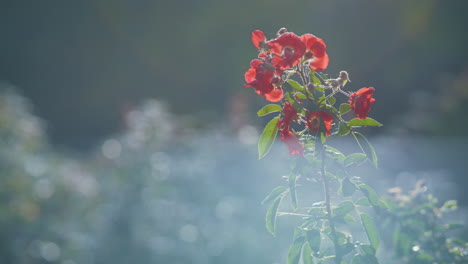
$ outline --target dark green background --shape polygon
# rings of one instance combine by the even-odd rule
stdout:
[[[269,37],[273,37],[278,28],[284,26],[298,34],[313,33],[326,40],[331,61],[327,72],[334,76],[342,69],[349,71],[352,82],[347,89],[356,90],[362,87],[375,86],[377,100],[372,115],[387,125],[380,133],[401,131],[431,135],[466,135],[466,127],[460,106],[467,101],[467,48],[468,41],[466,12],[468,5],[466,1],[373,1],[369,0],[349,1],[260,1],[250,0],[228,1],[101,1],[3,1],[0,6],[0,79],[11,83],[33,102],[36,113],[47,121],[49,134],[54,142],[74,149],[87,150],[104,137],[121,129],[121,114],[145,98],[157,98],[169,102],[172,112],[184,114],[198,114],[201,123],[223,121],[231,95],[244,92],[254,97],[253,92],[243,87],[243,75],[256,52],[250,41],[250,31],[261,28]],[[252,112],[264,102],[257,100]]]

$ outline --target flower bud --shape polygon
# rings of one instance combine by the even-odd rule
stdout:
[[[343,82],[350,81],[349,79],[349,75],[348,74],[346,71],[340,71],[339,76]]]
[[[282,27],[284,28],[280,28],[277,33],[277,36],[279,36],[283,34],[288,32],[286,28]]]
[[[312,93],[314,92],[316,87],[313,83],[309,83],[307,86],[307,90]]]

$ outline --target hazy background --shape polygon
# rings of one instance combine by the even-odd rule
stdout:
[[[381,170],[365,172],[383,193],[388,186],[413,184],[419,178],[429,179],[432,190],[443,198],[457,199],[466,207],[468,127],[465,110],[468,99],[468,66],[467,1],[370,1],[276,1],[239,0],[235,1],[122,1],[4,1],[0,2],[0,78],[2,91],[0,120],[3,212],[1,216],[1,263],[130,263],[275,263],[283,260],[286,241],[271,238],[263,226],[264,208],[257,203],[281,181],[281,173],[287,173],[286,150],[279,143],[273,150],[276,155],[260,162],[256,160],[256,136],[266,120],[256,118],[255,112],[266,102],[244,86],[243,74],[257,53],[250,40],[251,30],[261,29],[271,38],[281,26],[299,34],[312,33],[324,39],[331,62],[326,72],[334,76],[341,70],[348,70],[352,82],[346,88],[353,90],[373,85],[376,99],[371,115],[386,126],[365,131],[374,143],[381,160]],[[342,143],[345,149],[353,147]]]

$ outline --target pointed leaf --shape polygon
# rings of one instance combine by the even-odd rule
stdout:
[[[269,208],[266,215],[266,227],[269,232],[275,237],[277,212],[279,205],[284,197],[284,195],[280,195],[280,196],[276,198]]]
[[[346,103],[344,103],[340,105],[339,110],[340,114],[342,115],[348,113],[351,109],[350,105]]]
[[[294,173],[290,173],[288,180],[289,186],[289,190],[291,197],[291,201],[293,209],[296,210],[297,208],[297,202],[296,187],[296,183],[297,175]]]
[[[303,86],[294,80],[289,80],[287,81],[290,86],[295,90],[302,92],[303,92],[306,90],[302,87]]]
[[[300,259],[302,246],[305,242],[305,238],[303,236],[299,236],[301,237],[296,238],[293,243],[290,247],[289,249],[288,256],[287,264],[298,264]]]
[[[262,116],[266,115],[270,113],[281,111],[282,111],[282,107],[280,105],[272,104],[268,104],[261,108],[257,113],[258,116]]]
[[[361,220],[363,225],[370,243],[375,250],[376,251],[378,250],[380,242],[378,231],[374,223],[371,218],[367,215],[363,213],[360,214]]]
[[[333,97],[328,98],[328,101],[330,105],[334,105],[336,101],[336,98],[332,96]]]
[[[348,122],[348,125],[351,126],[383,126],[381,123],[371,118],[367,117],[367,118],[363,120],[356,118],[353,119]]]
[[[378,166],[378,161],[377,156],[374,149],[367,139],[364,135],[358,132],[353,132],[353,134],[357,136],[358,140],[363,148],[364,151],[367,156],[372,162],[376,169]]]
[[[269,121],[268,123],[265,127],[261,135],[260,136],[258,143],[258,149],[259,159],[263,158],[270,150],[272,145],[274,142],[276,138],[278,130],[277,124],[279,120],[279,116],[278,116]]]
[[[262,202],[262,204],[264,204],[274,199],[275,199],[283,193],[288,191],[287,187],[283,186],[279,186],[275,188],[270,192],[270,193]]]

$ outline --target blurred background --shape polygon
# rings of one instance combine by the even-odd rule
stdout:
[[[442,199],[458,199],[462,208],[468,205],[467,183],[468,125],[464,113],[468,100],[467,1],[403,1],[337,1],[279,1],[275,0],[199,1],[103,1],[3,1],[0,6],[0,262],[5,263],[255,263],[283,263],[292,234],[279,220],[279,238],[272,238],[263,226],[265,208],[259,202],[274,187],[282,183],[281,176],[288,173],[288,153],[283,145],[276,143],[268,159],[257,161],[256,140],[268,118],[258,119],[255,113],[266,102],[249,88],[244,88],[243,74],[257,53],[250,40],[251,31],[261,28],[271,39],[281,26],[299,34],[312,33],[324,39],[331,61],[326,73],[336,76],[340,70],[348,70],[352,82],[346,88],[352,90],[373,85],[376,99],[371,116],[384,124],[383,128],[365,129],[381,160],[379,170],[364,169],[363,176],[383,193],[392,186],[411,186],[419,179],[426,179],[432,192]],[[341,148],[352,151],[352,143],[338,142]],[[459,219],[468,220],[462,209]]]

